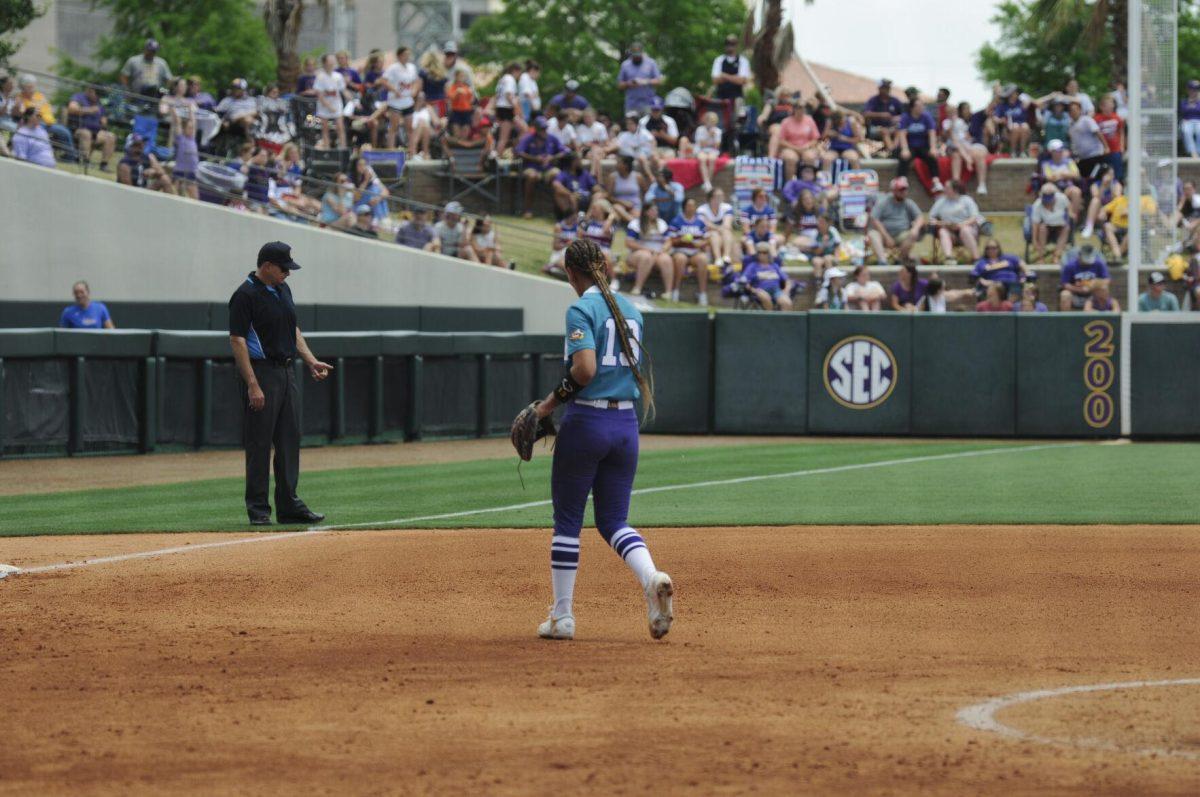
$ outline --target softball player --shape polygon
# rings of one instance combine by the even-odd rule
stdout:
[[[649,628],[652,638],[663,638],[671,626],[673,585],[668,574],[657,570],[643,538],[626,521],[638,460],[639,422],[634,406],[639,397],[644,398],[647,413],[653,412],[653,391],[641,371],[642,315],[626,298],[614,295],[609,288],[606,256],[595,242],[581,238],[568,244],[564,258],[568,280],[580,297],[568,310],[566,318],[565,373],[559,386],[545,399],[530,406],[514,423],[514,443],[519,428],[527,422],[543,423],[559,404],[568,404],[554,451],[552,474],[554,533],[551,543],[551,570],[554,598],[548,619],[537,628],[540,638],[572,639],[575,632],[572,602],[580,548],[580,535],[589,492],[593,497],[596,523],[601,536],[626,562],[640,582],[648,604]]]

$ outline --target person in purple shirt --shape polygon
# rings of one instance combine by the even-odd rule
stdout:
[[[976,281],[976,291],[980,300],[985,298],[987,288],[996,283],[1004,285],[1010,298],[1019,291],[1019,287],[1025,277],[1025,265],[1020,258],[1015,255],[1003,253],[999,240],[992,238],[985,243],[983,257],[978,260],[971,273],[971,278]]]
[[[797,176],[785,183],[781,192],[784,201],[789,205],[795,205],[804,191],[811,193],[814,197],[821,198],[826,191],[816,179],[816,171],[812,164],[804,164],[798,169]]]
[[[336,72],[342,75],[348,89],[356,94],[361,92],[363,88],[363,81],[359,72],[351,66],[348,52],[343,50],[336,53]]]
[[[428,213],[422,208],[413,208],[411,221],[400,226],[396,234],[395,242],[406,247],[432,251],[434,235],[432,228],[428,223]]]
[[[67,106],[67,127],[74,132],[81,159],[89,163],[93,145],[99,146],[101,152],[100,171],[107,171],[109,162],[115,153],[116,141],[115,135],[107,129],[107,119],[95,88],[88,85],[83,91],[72,95]]]
[[[1003,92],[1003,99],[995,108],[993,115],[1000,133],[1007,138],[1011,156],[1016,157],[1025,157],[1030,139],[1030,128],[1025,108],[1022,102],[1020,92],[1016,86],[1006,86]]]
[[[590,204],[593,191],[597,183],[591,171],[583,168],[582,162],[578,153],[570,153],[566,166],[557,176],[552,185],[555,205],[562,217],[572,217],[587,210]]]
[[[910,262],[903,265],[898,275],[898,279],[892,287],[890,301],[893,310],[903,312],[916,312],[928,290],[929,284],[928,280],[919,278],[916,265]]]
[[[756,244],[754,257],[744,260],[742,278],[749,286],[754,296],[765,310],[792,310],[793,303],[790,295],[792,284],[769,243],[761,242]]]
[[[315,58],[305,58],[302,63],[302,73],[298,75],[295,93],[302,96],[308,96],[315,97],[317,92],[314,86],[316,78],[317,66]]]
[[[73,329],[114,329],[115,325],[106,306],[101,302],[90,300],[90,287],[86,281],[78,281],[72,287],[75,303],[65,308],[60,315],[59,327]]]
[[[907,110],[901,115],[898,126],[899,159],[897,169],[898,176],[908,176],[911,164],[915,160],[921,160],[928,170],[933,193],[938,193],[944,190],[940,179],[938,158],[934,155],[938,146],[936,125],[932,116],[925,108],[925,104],[918,96],[910,102]]]
[[[515,153],[521,161],[524,186],[524,218],[531,218],[534,189],[540,183],[551,184],[560,172],[554,165],[557,158],[565,152],[565,148],[556,136],[550,135],[547,130],[547,120],[540,116],[534,119],[533,130],[520,139],[515,149]]]
[[[587,108],[590,104],[588,100],[578,93],[579,85],[578,81],[571,79],[564,84],[564,91],[553,96],[546,106],[546,111],[552,106],[562,109],[575,109],[581,111]]]
[[[202,80],[198,75],[194,75],[188,78],[186,96],[194,101],[199,109],[212,112],[218,102],[209,92],[202,90]]]
[[[1194,158],[1200,156],[1200,80],[1188,80],[1187,87],[1187,96],[1180,101],[1179,109],[1180,129],[1184,144],[1189,156]]]
[[[639,42],[634,42],[629,48],[629,57],[621,63],[618,75],[618,89],[625,92],[624,108],[626,112],[635,111],[641,114],[645,114],[656,94],[656,88],[663,80],[662,74],[655,60],[645,55],[643,45]]]
[[[1085,244],[1077,250],[1069,252],[1061,270],[1059,302],[1061,311],[1082,310],[1098,283],[1108,284],[1110,274],[1106,262],[1092,244]]]
[[[886,150],[890,152],[896,149],[895,134],[899,119],[904,109],[899,100],[891,95],[892,81],[884,78],[878,85],[878,93],[867,100],[864,106],[863,116],[867,123],[867,137],[884,142]]]
[[[14,158],[48,168],[56,168],[56,161],[48,132],[40,125],[36,108],[28,107],[22,115],[20,127],[13,135],[11,144]]]

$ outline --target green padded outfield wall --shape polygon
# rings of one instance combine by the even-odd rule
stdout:
[[[646,312],[644,339],[652,366],[656,405],[655,417],[643,430],[656,433],[705,433],[710,431],[713,322],[707,313],[694,311]]]
[[[1016,430],[1017,436],[1051,436],[1094,437],[1117,436],[1120,432],[1119,374],[1120,316],[1104,314],[1039,314],[1019,316],[1017,326],[1016,379],[1017,387]]]
[[[918,435],[1011,436],[1015,431],[1016,385],[1015,369],[1017,317],[1013,314],[919,314],[912,317],[912,357],[911,432]]]
[[[912,386],[912,318],[906,313],[818,312],[808,313],[808,428],[810,432],[829,434],[907,434],[910,430],[910,410]]]
[[[1134,435],[1164,436],[1200,435],[1200,356],[1200,325],[1189,323],[1166,323],[1158,324],[1137,323],[1130,325],[1131,383],[1132,414],[1131,430]]]
[[[808,318],[805,314],[731,313],[717,313],[715,324],[714,429],[717,433],[742,434],[803,434],[807,428],[806,374]]]

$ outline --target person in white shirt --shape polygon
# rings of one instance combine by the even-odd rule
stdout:
[[[548,116],[547,121],[547,132],[556,137],[566,149],[576,149],[578,142],[574,126],[570,122],[567,110],[559,110],[556,115]]]
[[[716,113],[710,111],[704,115],[702,125],[695,130],[694,137],[694,144],[692,152],[698,161],[704,191],[709,193],[712,189],[711,180],[716,162],[719,157],[723,132],[718,125],[718,118]]]
[[[639,127],[638,114],[634,111],[626,113],[625,122],[625,128],[617,137],[617,150],[620,155],[633,158],[649,180],[653,180],[658,167],[656,155],[655,139],[649,132]]]
[[[733,227],[735,215],[732,205],[726,202],[723,190],[719,188],[710,188],[707,192],[707,201],[697,209],[697,214],[705,223],[710,231],[709,244],[714,263],[729,265],[736,250]]]
[[[512,138],[515,124],[515,109],[518,103],[518,92],[517,77],[521,71],[521,65],[515,61],[507,66],[497,82],[495,94],[492,100],[494,116],[498,123],[499,133],[496,151],[500,156],[506,151],[510,138]],[[516,134],[520,136],[520,128]]]
[[[541,111],[541,102],[539,86],[537,81],[540,76],[540,65],[535,61],[531,59],[526,61],[525,70],[520,76],[517,83],[517,92],[523,118],[528,125]]]
[[[416,96],[413,114],[411,118],[412,130],[409,146],[409,158],[415,161],[430,158],[430,145],[433,137],[444,129],[446,122],[427,101],[423,92]]]
[[[411,55],[410,48],[401,46],[396,52],[396,61],[386,69],[381,79],[388,91],[387,103],[389,124],[387,138],[387,149],[396,149],[397,135],[402,124],[404,128],[406,141],[410,140],[412,135],[412,115],[415,109],[415,96],[421,91],[421,82],[417,68],[410,60]]]
[[[590,106],[582,111],[582,119],[572,126],[574,141],[582,157],[589,161],[592,174],[597,180],[601,180],[601,170],[603,158],[609,151],[609,137],[608,132],[604,125],[597,120],[595,109]]]
[[[656,266],[659,270],[663,283],[663,296],[671,295],[675,268],[671,254],[671,244],[668,236],[669,224],[658,216],[658,207],[652,203],[647,203],[643,207],[639,218],[634,219],[627,225],[625,243],[626,247],[629,252],[629,264],[635,271],[635,283],[630,295],[641,295],[646,279]]]
[[[346,134],[342,114],[345,103],[346,85],[344,77],[336,70],[336,60],[334,54],[326,53],[321,60],[321,66],[316,75],[313,86],[317,93],[316,114],[321,123],[321,139],[320,148],[328,150],[330,141],[329,131],[332,126],[336,132],[338,149],[346,148]]]

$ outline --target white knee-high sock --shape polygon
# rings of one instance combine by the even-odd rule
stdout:
[[[630,527],[624,527],[613,534],[610,540],[610,545],[623,559],[633,572],[645,590],[656,570],[653,560],[643,539],[636,530]]]
[[[551,547],[551,567],[554,603],[551,614],[556,618],[573,615],[573,594],[578,564],[580,543],[578,538],[561,535],[553,535]]]

